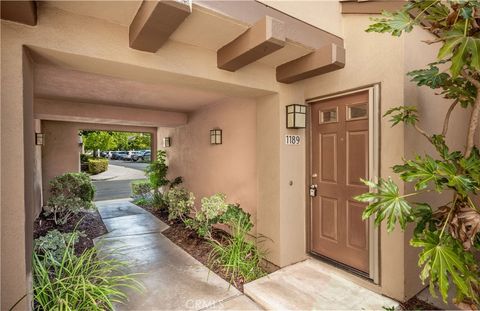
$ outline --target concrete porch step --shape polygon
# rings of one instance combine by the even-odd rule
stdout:
[[[269,275],[244,285],[244,293],[267,310],[380,310],[384,307],[398,307],[398,302],[383,296],[358,285],[340,276],[334,268],[330,268],[314,259],[308,259],[302,262],[283,268]]]

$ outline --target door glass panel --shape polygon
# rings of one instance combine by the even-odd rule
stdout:
[[[332,109],[321,111],[320,112],[320,123],[328,123],[337,122],[337,110],[336,108],[332,108]]]
[[[368,110],[367,103],[363,103],[365,104],[362,104],[351,106],[348,107],[348,120],[360,119],[367,118],[367,112]]]

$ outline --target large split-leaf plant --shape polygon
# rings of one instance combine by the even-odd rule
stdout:
[[[480,111],[480,1],[432,1],[417,0],[407,2],[401,10],[393,13],[386,12],[367,28],[368,32],[388,33],[397,36],[410,32],[417,26],[433,33],[432,40],[424,43],[438,47],[438,60],[408,74],[417,85],[434,89],[438,95],[451,101],[439,133],[430,134],[421,127],[416,107],[407,105],[391,109],[385,113],[394,125],[401,123],[414,128],[435,148],[436,153],[431,155],[418,155],[392,168],[405,183],[413,184],[413,192],[404,194],[391,178],[365,182],[372,191],[356,197],[358,201],[369,203],[363,214],[364,219],[374,217],[376,225],[386,221],[387,231],[392,231],[398,223],[404,231],[408,223],[413,223],[415,228],[411,246],[420,248],[419,265],[423,267],[420,277],[424,282],[428,279],[433,296],[438,290],[445,302],[448,298],[449,289],[455,289],[454,302],[471,308],[480,306],[480,271],[478,257],[480,246],[480,214],[477,193],[480,189],[480,155],[475,136],[478,127]],[[466,138],[463,150],[453,150],[445,143],[449,125],[457,127],[466,126]],[[425,202],[419,202],[417,196],[427,192],[444,193],[448,198],[442,206],[432,206]],[[452,110],[466,108],[470,116],[468,122],[451,120]],[[432,101],[430,109],[438,109]],[[428,114],[421,117],[428,119]]]

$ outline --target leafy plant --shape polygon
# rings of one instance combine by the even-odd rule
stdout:
[[[140,198],[147,199],[151,191],[151,186],[149,181],[141,180],[137,180],[132,182],[131,181],[131,185],[132,193],[134,198]]]
[[[472,199],[480,188],[480,154],[474,140],[480,116],[480,1],[422,1],[416,0],[408,2],[399,12],[386,13],[366,30],[370,32],[385,32],[397,36],[410,31],[416,26],[420,26],[434,34],[436,38],[425,43],[430,44],[439,43],[438,61],[429,65],[426,69],[414,70],[408,74],[418,86],[425,86],[435,90],[441,96],[452,101],[444,119],[441,133],[429,134],[419,126],[419,114],[414,106],[397,107],[386,112],[394,126],[402,122],[413,127],[431,143],[436,150],[436,155],[418,156],[392,168],[405,183],[413,183],[414,192],[402,194],[392,179],[381,179],[377,182],[364,181],[372,191],[355,198],[370,205],[363,212],[364,219],[374,216],[376,225],[386,220],[388,232],[394,230],[397,222],[403,230],[408,223],[414,223],[416,229],[410,245],[421,248],[419,263],[423,268],[420,278],[424,281],[429,279],[431,292],[434,296],[437,287],[444,301],[447,301],[449,288],[453,285],[457,291],[454,302],[468,308],[474,308],[480,306],[480,275],[479,266],[474,257],[480,249],[480,211]],[[469,109],[470,119],[467,125],[467,136],[464,151],[451,151],[445,141],[448,130],[451,114],[458,106]],[[452,193],[452,199],[441,207],[433,208],[427,203],[411,201],[413,197],[426,192]],[[446,66],[447,70],[440,70]]]
[[[50,197],[44,209],[45,216],[53,215],[53,218],[56,224],[65,224],[71,215],[76,214],[82,210],[87,209],[93,209],[94,205],[92,202],[94,195],[95,189],[88,175],[84,173],[68,173],[55,177],[50,183]]]
[[[61,261],[66,250],[69,241],[72,240],[72,244],[77,243],[80,236],[85,235],[81,232],[63,233],[55,229],[47,232],[47,234],[38,238],[34,242],[34,251],[38,254],[50,254],[57,263]]]
[[[146,169],[146,174],[154,191],[158,192],[160,187],[168,185],[169,181],[167,178],[168,168],[166,164],[166,151],[162,150],[157,151],[157,155],[156,159],[149,164]]]
[[[36,310],[63,310],[67,311],[114,310],[113,304],[123,302],[128,298],[123,291],[128,288],[141,290],[142,286],[139,282],[135,280],[134,275],[123,272],[128,265],[124,262],[103,257],[99,254],[95,247],[87,250],[78,257],[74,255],[74,241],[77,237],[71,235],[60,261],[50,252],[33,255],[33,295]]]
[[[183,177],[179,176],[178,176],[175,178],[171,181],[170,180],[169,187],[171,188],[176,187],[183,183]]]
[[[230,277],[230,283],[237,285],[236,280],[240,279],[245,283],[266,275],[260,265],[264,257],[264,253],[260,251],[255,241],[248,240],[248,232],[252,229],[253,225],[250,219],[250,215],[242,210],[236,205],[237,209],[229,216],[236,216],[228,219],[226,223],[232,234],[223,241],[218,241],[210,236],[209,241],[212,246],[212,250],[209,257],[210,265],[220,265]]]
[[[140,206],[145,206],[149,204],[150,204],[151,200],[151,199],[144,198],[140,197],[133,199],[133,203]]]
[[[177,188],[175,187],[168,190],[164,195],[164,199],[167,204],[168,208],[168,219],[171,220],[178,219],[185,220],[185,216],[189,214],[192,209],[194,205],[195,198],[192,192],[188,192],[185,188]]]
[[[211,197],[205,197],[201,199],[201,209],[198,211],[196,211],[194,218],[185,221],[186,225],[196,230],[199,236],[204,237],[210,234],[212,225],[219,223],[221,217],[228,209],[229,205],[226,201],[226,195],[221,193],[212,195]]]

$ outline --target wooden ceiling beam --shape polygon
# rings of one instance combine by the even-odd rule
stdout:
[[[281,65],[276,68],[276,77],[278,82],[287,83],[291,83],[340,69],[345,66],[345,48],[332,43],[320,48],[311,53]]]
[[[384,11],[397,11],[403,7],[407,1],[405,0],[378,0],[374,1],[341,1],[341,14],[380,14]]]
[[[184,1],[164,1],[160,0],[152,1],[146,1],[144,0],[136,14],[129,28],[129,41],[130,47],[135,49],[154,53],[168,40],[171,35],[191,13],[191,4]]]
[[[268,55],[284,47],[285,45],[285,28],[283,22],[269,16],[265,16],[238,37],[221,48],[217,52],[217,64],[218,68],[230,71],[235,71]]]
[[[28,0],[20,1],[8,1],[2,0],[0,9],[1,13],[1,19],[7,20],[33,26],[37,25],[37,12],[36,1],[26,1]]]

